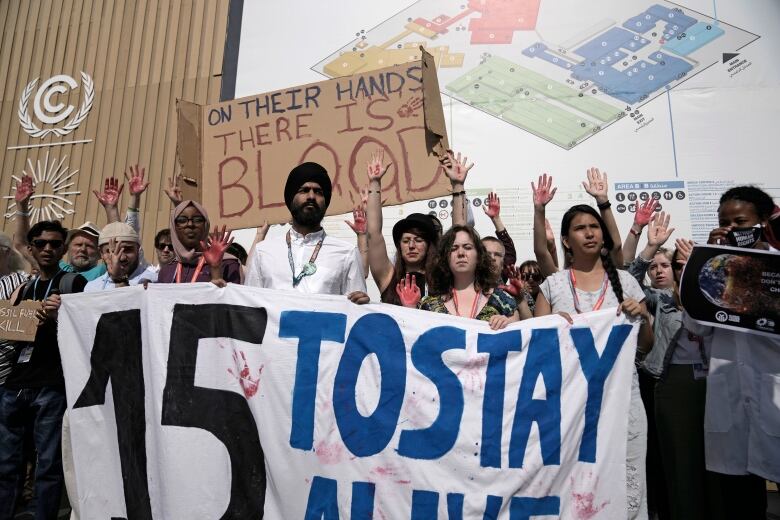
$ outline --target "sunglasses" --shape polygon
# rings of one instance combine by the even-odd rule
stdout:
[[[172,244],[168,243],[161,243],[163,244],[158,244],[154,247],[157,247],[155,248],[161,251],[168,249],[172,251],[173,251],[173,247]]]
[[[530,281],[532,280],[538,282],[542,280],[542,276],[541,274],[536,272],[531,273],[525,272],[527,273],[521,273],[521,279],[524,281]]]
[[[189,218],[185,216],[179,216],[174,219],[175,224],[180,227],[185,227],[190,221],[194,225],[204,224],[206,220],[204,216],[192,216],[194,217]]]
[[[48,243],[53,249],[57,249],[63,246],[64,242],[63,240],[55,239],[51,240],[39,239],[35,239],[31,241],[31,245],[37,249],[44,249]]]

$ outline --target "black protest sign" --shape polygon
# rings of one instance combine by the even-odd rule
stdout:
[[[766,335],[780,335],[780,253],[762,250],[710,245],[702,246],[696,245],[688,261],[680,283],[680,294],[683,307],[694,320],[704,324]]]

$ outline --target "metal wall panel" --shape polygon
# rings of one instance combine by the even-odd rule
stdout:
[[[3,216],[3,230],[10,235],[14,228],[14,186],[23,172],[34,175],[36,184],[35,218],[60,218],[66,227],[78,226],[88,219],[102,226],[106,221],[104,212],[91,190],[100,188],[104,179],[112,175],[122,178],[127,166],[137,163],[146,166],[151,185],[142,199],[143,244],[150,253],[155,232],[168,226],[170,203],[161,188],[176,171],[176,98],[203,104],[219,101],[222,65],[230,0],[0,0],[0,70],[7,71],[0,79],[0,210]],[[87,88],[81,72],[92,78],[94,98],[85,118],[67,135],[30,136],[20,124],[20,102],[25,95],[26,120],[39,130],[63,129],[85,106]],[[41,88],[48,79],[63,73],[79,83],[74,89],[61,82],[64,91],[51,94],[49,105],[56,110],[46,110],[46,89]],[[44,116],[55,117],[69,110],[68,117],[51,124],[39,119],[35,100]],[[124,192],[122,209],[127,206],[128,194]]]

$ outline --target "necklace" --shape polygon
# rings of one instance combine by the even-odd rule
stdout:
[[[205,263],[205,259],[202,255],[197,264],[196,268],[192,277],[190,281],[191,283],[195,282],[200,274]],[[182,265],[179,261],[175,273],[175,283],[181,283]]]
[[[42,300],[46,300],[51,290],[53,282],[62,271],[62,268],[50,279],[45,293]],[[33,288],[33,300],[37,293],[37,286],[40,279],[40,274],[35,280]]]
[[[478,305],[481,299],[482,294],[478,291],[474,298],[472,305],[471,310],[468,316],[465,316],[472,319],[476,318]],[[457,291],[454,289],[452,289],[453,302],[455,307],[456,315],[461,316],[458,305],[458,300]]]
[[[576,290],[576,278],[573,269],[569,269],[569,280],[572,293],[574,306],[576,311],[578,314],[582,312],[579,303],[579,299]],[[594,305],[592,311],[596,311],[600,309],[604,301],[609,282],[607,275],[605,271],[604,276],[603,283],[600,290],[598,299]]]
[[[301,272],[297,275],[295,273],[295,265],[292,253],[291,242],[291,234],[289,229],[286,235],[286,241],[288,249],[288,259],[292,274],[292,281],[293,287],[297,287],[304,277],[313,275],[317,270],[316,264],[315,262],[323,243],[324,237],[320,239],[316,245],[312,254],[308,262],[302,266]]]

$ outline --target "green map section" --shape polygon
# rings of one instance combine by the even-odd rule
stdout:
[[[483,63],[444,87],[470,105],[496,116],[562,147],[569,149],[607,124],[623,116],[623,111],[543,75],[502,58],[493,56],[486,59]]]

